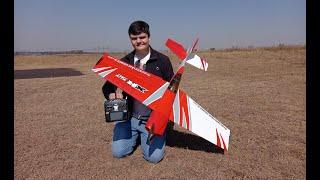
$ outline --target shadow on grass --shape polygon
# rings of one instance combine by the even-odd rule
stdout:
[[[78,76],[84,75],[79,71],[69,68],[49,68],[47,69],[37,69],[19,70],[15,70],[14,73],[14,79],[23,79],[40,78],[59,77]]]
[[[214,153],[224,154],[224,150],[208,141],[200,137],[195,135],[177,131],[172,129],[173,130],[168,131],[166,145],[171,147],[175,147],[188,149],[193,150],[202,151]]]

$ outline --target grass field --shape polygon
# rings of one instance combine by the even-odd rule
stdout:
[[[209,63],[208,71],[204,72],[187,65],[180,87],[193,99],[231,130],[231,139],[228,152],[223,154],[212,151],[213,145],[177,126],[174,132],[170,133],[165,157],[159,164],[150,164],[142,158],[140,147],[130,156],[122,159],[114,159],[111,154],[111,145],[113,125],[105,123],[103,105],[104,100],[101,89],[104,81],[90,70],[102,54],[22,56],[14,56],[15,77],[14,82],[14,175],[15,179],[305,179],[306,171],[306,52],[305,47],[289,47],[287,48],[261,48],[256,49],[200,52],[200,56],[204,57]],[[171,57],[173,66],[177,67],[178,62],[172,54],[167,54]],[[119,59],[124,54],[112,54]]]

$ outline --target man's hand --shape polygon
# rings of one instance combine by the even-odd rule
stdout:
[[[117,98],[122,99],[123,97],[122,90],[119,88],[118,87],[115,93],[111,93],[109,94],[109,98],[110,100],[113,99]]]

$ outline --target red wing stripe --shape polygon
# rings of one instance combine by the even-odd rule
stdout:
[[[191,52],[193,52],[197,44],[199,39],[197,38],[192,48]]]
[[[201,57],[200,59],[202,64],[203,70],[205,70],[205,66],[204,61]]]
[[[216,132],[217,142],[217,146],[221,147],[221,144],[219,136],[217,129],[216,128]]]
[[[190,121],[189,112],[187,98],[186,94],[181,92],[181,90],[179,94],[180,100],[180,125],[185,128],[189,130],[189,119]]]
[[[225,150],[227,150],[223,137],[222,138],[221,134],[220,132],[220,136]]]

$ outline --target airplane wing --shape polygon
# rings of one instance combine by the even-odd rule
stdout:
[[[163,95],[170,83],[157,76],[134,67],[105,53],[92,69],[97,74],[106,80],[110,82],[124,91],[137,100],[141,102],[153,110],[159,108],[157,102]],[[228,149],[230,130],[227,128],[220,122],[206,111],[180,89],[178,89],[174,102],[172,106],[172,110],[169,119],[179,125],[214,144],[226,150]]]
[[[137,100],[141,102],[152,109],[154,109],[157,105],[157,100],[161,98],[163,94],[166,90],[169,85],[169,83],[161,78],[157,76],[150,73],[144,71],[131,65],[121,61],[105,53],[92,69],[94,72],[106,80],[110,82],[124,91]]]
[[[173,105],[171,114],[169,119],[184,128],[203,138],[225,150],[228,150],[229,144],[230,130],[209,113],[198,104],[192,99],[184,92],[180,89],[179,89],[175,98]]]

